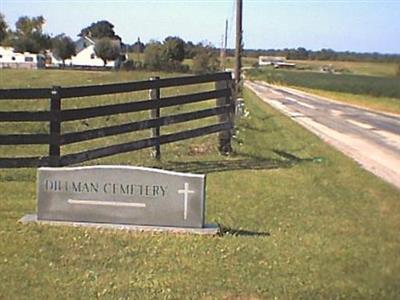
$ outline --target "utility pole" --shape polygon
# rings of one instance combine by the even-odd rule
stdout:
[[[236,0],[236,40],[235,61],[235,70],[234,74],[235,78],[235,87],[236,97],[240,96],[241,90],[240,82],[241,72],[241,58],[242,52],[241,54],[242,46],[242,0]]]
[[[226,20],[225,25],[225,35],[223,37],[221,53],[221,67],[222,71],[225,71],[226,52],[227,47],[227,43],[228,27],[228,20]]]

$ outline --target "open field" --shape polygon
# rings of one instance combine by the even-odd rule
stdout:
[[[333,69],[344,72],[347,72],[359,75],[381,76],[388,77],[394,77],[396,74],[398,63],[372,62],[365,62],[337,61],[330,61],[294,60],[290,60],[290,62],[296,63],[297,67],[302,68],[309,68],[313,70],[319,71],[323,65],[324,66],[331,65]]]
[[[396,299],[400,293],[400,239],[400,192],[369,173],[359,168],[357,164],[333,149],[293,122],[262,103],[246,90],[244,95],[250,114],[247,118],[240,120],[234,144],[235,154],[227,158],[217,153],[215,136],[162,146],[162,160],[158,162],[150,158],[148,149],[98,160],[93,163],[140,165],[207,174],[207,194],[206,223],[219,223],[225,233],[219,237],[161,234],[146,234],[77,228],[68,228],[18,224],[17,220],[25,214],[35,212],[35,169],[0,170],[0,298],[7,299],[268,299]],[[93,80],[103,82],[123,80],[119,73],[93,74],[92,80],[89,73],[75,73],[68,79],[65,73],[26,72],[16,76],[11,73],[2,73],[9,78],[2,83],[8,87],[26,85],[26,78],[39,76],[29,84],[43,86],[39,77],[46,77],[46,84],[56,84],[58,75],[60,84],[75,85],[78,81]],[[128,79],[147,78],[148,74],[131,72]],[[6,155],[0,147],[0,156]],[[91,101],[107,101],[95,98]]]
[[[385,77],[343,74],[334,74],[300,71],[276,70],[265,68],[263,69],[255,69],[248,71],[249,77],[253,79],[262,80],[275,84],[281,84],[330,91],[372,96],[379,97],[400,98],[400,78],[392,77]]]
[[[172,77],[178,75],[171,73],[166,74],[158,72],[145,72],[105,71],[88,71],[66,70],[41,70],[43,69],[29,71],[20,69],[2,69],[0,72],[0,88],[18,88],[41,87],[50,87],[54,85],[65,86],[69,86],[92,85],[104,83],[111,83],[138,80],[147,80],[151,77],[155,76],[166,77]]]

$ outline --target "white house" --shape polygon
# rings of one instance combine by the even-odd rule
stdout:
[[[95,47],[95,41],[87,37],[83,37],[75,42],[76,48],[76,55],[71,57],[71,59],[65,60],[65,65],[73,67],[103,67],[104,63],[102,59],[96,56],[94,49]],[[58,59],[51,54],[51,65],[62,66],[62,60]],[[113,61],[107,61],[106,67],[114,68],[118,66],[119,62],[117,59]],[[120,43],[119,39],[117,43]]]
[[[44,62],[45,58],[44,55],[40,54],[28,53],[30,52],[20,53],[14,52],[14,48],[10,47],[6,47],[0,46],[0,69],[7,68],[16,68],[35,69],[39,68],[44,67]]]

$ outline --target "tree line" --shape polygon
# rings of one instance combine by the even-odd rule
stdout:
[[[139,39],[131,45],[123,44],[120,36],[115,33],[113,24],[105,20],[101,20],[90,25],[82,29],[78,36],[83,38],[87,37],[95,42],[94,50],[96,55],[102,59],[105,67],[107,61],[119,59],[123,62],[121,67],[128,70],[137,69],[142,69],[185,72],[189,71],[189,67],[183,64],[184,59],[193,59],[191,71],[195,73],[205,73],[217,71],[219,67],[218,54],[218,50],[210,44],[204,43],[195,44],[191,42],[186,42],[179,37],[171,36],[165,38],[163,42],[155,41],[151,41],[146,44],[142,43]],[[43,16],[33,17],[23,16],[18,19],[15,24],[15,30],[11,30],[5,20],[4,15],[0,14],[0,45],[13,47],[16,52],[45,53],[50,49],[56,58],[61,59],[64,67],[65,65],[65,60],[69,59],[77,53],[76,45],[72,38],[64,34],[60,34],[52,38],[47,34],[43,32],[43,27],[45,20]],[[143,53],[144,59],[131,59],[124,62],[126,52]]]
[[[123,43],[121,37],[116,34],[113,24],[105,20],[101,20],[83,28],[77,36],[82,37],[87,37],[95,41],[95,54],[103,60],[105,66],[107,61],[119,59],[123,62],[126,52],[137,53],[138,57],[132,54],[130,59],[122,63],[122,67],[128,70],[137,69],[142,69],[185,72],[189,71],[189,67],[183,63],[185,59],[192,59],[191,72],[200,73],[214,72],[220,68],[219,50],[210,43],[194,43],[190,41],[186,41],[176,36],[168,36],[162,42],[153,40],[145,44],[139,39],[131,45]],[[66,60],[76,55],[76,45],[72,38],[64,34],[51,37],[42,30],[45,20],[43,16],[33,17],[22,16],[15,22],[15,30],[11,30],[5,20],[4,15],[0,14],[0,45],[12,46],[16,52],[44,53],[50,49],[55,57],[62,60],[64,66]],[[350,51],[340,52],[329,49],[314,51],[300,47],[295,49],[247,49],[243,50],[243,55],[248,57],[269,56],[282,56],[292,60],[322,60],[396,62],[400,63],[400,54],[363,53],[351,52]],[[234,49],[226,49],[227,56],[234,56]]]
[[[270,49],[266,50],[260,49],[244,49],[244,55],[249,57],[268,56],[281,56],[291,60],[318,60],[325,61],[323,60],[338,61],[350,61],[373,62],[400,62],[400,54],[384,54],[375,52],[371,53],[362,53],[350,51],[337,51],[330,49],[323,49],[314,51],[312,50],[308,50],[302,47],[301,47],[294,49],[295,48],[289,49],[288,48],[282,49]],[[229,50],[230,55],[233,55],[234,50]]]
[[[47,34],[43,32],[43,27],[45,20],[43,16],[33,17],[23,16],[18,19],[15,24],[15,30],[11,30],[5,20],[4,15],[0,14],[0,45],[13,47],[15,52],[22,53],[27,52],[40,54],[39,53],[45,54],[47,50],[51,50],[54,56],[62,61],[65,66],[65,60],[70,58],[76,54],[76,46],[72,38],[62,33],[52,38]],[[122,52],[121,45],[121,39],[113,30],[114,26],[109,21],[100,21],[83,28],[78,36],[83,37],[88,37],[96,41],[94,50],[96,55],[102,59],[105,67],[107,61],[118,59]]]

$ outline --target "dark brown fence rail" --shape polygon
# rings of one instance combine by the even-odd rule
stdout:
[[[49,122],[49,134],[16,134],[0,135],[0,145],[49,145],[49,155],[42,157],[32,157],[0,158],[0,168],[34,167],[45,166],[63,166],[75,164],[94,159],[151,147],[155,148],[155,157],[160,158],[160,145],[219,132],[219,148],[221,152],[231,152],[231,133],[233,126],[234,103],[232,93],[233,84],[230,73],[218,73],[214,74],[160,79],[156,78],[146,81],[91,86],[73,87],[54,87],[50,89],[0,89],[0,100],[27,100],[50,99],[49,111],[0,111],[0,122]],[[73,121],[133,112],[146,111],[151,111],[150,119],[76,132],[61,134],[62,122]],[[150,90],[151,99],[117,104],[62,110],[61,102],[78,97],[85,97],[142,91]],[[152,133],[149,138],[137,140],[62,156],[60,148],[64,145],[136,131],[146,129],[152,129]],[[215,83],[215,90],[184,95],[160,98],[160,89],[202,83]],[[168,134],[160,135],[160,127],[210,117],[217,115],[219,122],[202,127]],[[216,107],[194,111],[164,116],[160,116],[160,108],[205,101],[216,98]]]

